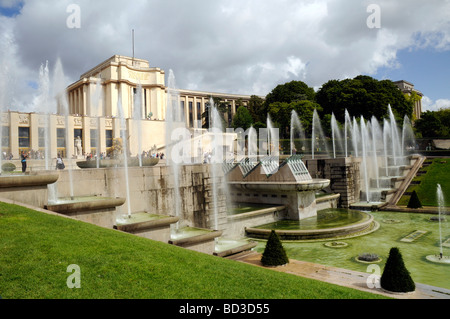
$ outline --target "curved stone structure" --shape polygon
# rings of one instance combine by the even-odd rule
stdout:
[[[0,188],[28,187],[35,186],[46,186],[54,183],[58,180],[59,176],[58,174],[52,174],[32,175],[26,174],[24,175],[2,175],[0,178]]]
[[[125,198],[115,198],[95,196],[91,196],[89,197],[84,197],[64,198],[58,199],[58,201],[50,202],[46,205],[46,209],[75,218],[75,219],[94,224],[102,227],[113,228],[116,221],[115,214],[116,216],[116,207],[125,204]]]
[[[48,194],[48,185],[56,182],[60,174],[47,172],[44,174],[25,174],[19,175],[13,174],[0,176],[0,197],[41,208],[42,208],[47,204]]]
[[[63,199],[59,199],[58,202],[50,202],[47,205],[47,209],[53,211],[64,214],[68,214],[78,212],[83,212],[113,208],[123,205],[125,202],[125,198],[118,198],[98,197],[94,196],[86,198]]]
[[[362,212],[360,213],[365,214],[369,217],[358,223],[339,227],[320,229],[296,230],[274,230],[282,240],[307,240],[322,239],[337,238],[363,232],[368,232],[373,227],[374,219],[372,215]],[[267,239],[273,229],[247,228],[246,232],[249,237],[256,238]]]

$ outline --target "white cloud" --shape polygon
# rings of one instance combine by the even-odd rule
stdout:
[[[16,86],[17,108],[28,109],[36,90],[25,83],[38,82],[40,65],[48,60],[51,74],[59,57],[69,81],[76,81],[82,73],[115,54],[131,55],[131,29],[135,29],[135,52],[137,57],[150,60],[150,65],[173,70],[180,88],[222,92],[265,95],[277,85],[293,80],[301,80],[316,89],[328,80],[353,77],[359,74],[375,74],[380,67],[398,68],[397,51],[407,48],[435,48],[441,50],[450,50],[450,25],[448,21],[450,1],[432,0],[410,0],[407,4],[386,0],[376,1],[381,10],[381,29],[369,29],[365,23],[369,14],[366,9],[373,1],[315,0],[298,1],[294,0],[271,1],[257,0],[198,0],[192,1],[134,0],[132,4],[124,0],[76,0],[81,9],[81,29],[69,29],[66,24],[67,15],[66,8],[73,0],[51,0],[41,1],[25,0],[20,14],[0,25],[12,36],[15,52],[9,63],[19,70],[14,76],[21,84]],[[12,0],[1,0],[0,4],[5,3],[15,6],[20,2]]]
[[[450,99],[439,99],[435,101],[426,96],[423,96],[422,101],[422,112],[429,111],[437,111],[441,109],[443,109],[450,108]]]

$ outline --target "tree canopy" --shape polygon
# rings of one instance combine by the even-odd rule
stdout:
[[[318,91],[315,96],[317,103],[321,105],[323,109],[319,116],[334,113],[337,120],[342,123],[344,121],[345,109],[347,109],[350,115],[369,119],[373,116],[380,120],[388,116],[388,105],[391,105],[393,112],[397,119],[403,120],[404,114],[411,118],[413,110],[413,103],[411,99],[407,99],[404,95],[392,81],[388,80],[383,80],[379,81],[369,76],[360,75],[352,79],[336,80],[331,80],[325,83]]]
[[[246,130],[252,125],[253,121],[253,119],[251,115],[249,110],[244,106],[239,106],[233,118],[231,126],[235,129],[240,128],[241,128],[245,131]]]
[[[314,89],[310,87],[302,81],[292,81],[287,83],[278,85],[266,96],[266,104],[268,107],[271,103],[278,102],[283,102],[288,103],[305,100],[314,101],[315,97],[315,93]]]
[[[320,111],[322,110],[321,106],[314,102],[307,100],[302,100],[289,103],[285,102],[275,102],[270,104],[268,109],[268,113],[273,121],[280,130],[280,138],[289,138],[289,128],[291,124],[291,115],[293,110],[297,112],[300,120],[305,131],[310,134],[312,129],[312,121],[314,109]]]
[[[415,128],[419,136],[425,138],[434,138],[439,137],[446,138],[450,138],[450,108],[434,111],[429,111],[423,112],[420,119],[416,120],[415,124]]]

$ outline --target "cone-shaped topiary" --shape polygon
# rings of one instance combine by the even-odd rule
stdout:
[[[274,230],[272,230],[267,242],[266,246],[261,259],[261,263],[265,266],[276,266],[283,265],[289,263],[289,260],[278,236]]]
[[[411,195],[407,207],[410,208],[421,208],[422,206],[422,205],[415,190],[414,190]]]
[[[409,272],[406,268],[403,261],[402,256],[398,248],[394,247],[390,249],[389,257],[386,262],[383,273],[380,280],[381,287],[386,290],[394,292],[410,292],[415,290],[415,284],[411,277]]]

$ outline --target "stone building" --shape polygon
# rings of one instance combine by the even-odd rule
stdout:
[[[422,109],[422,105],[421,100],[423,96],[423,94],[419,91],[414,88],[414,84],[411,83],[403,80],[399,80],[401,81],[396,81],[394,82],[402,92],[403,93],[410,96],[413,92],[417,95],[417,99],[418,100],[414,101],[413,112],[413,119],[416,120],[421,118]]]
[[[136,157],[138,150],[138,134],[141,134],[141,149],[148,152],[155,144],[158,150],[163,150],[165,145],[166,118],[167,102],[178,106],[181,120],[191,132],[202,130],[202,115],[208,107],[211,98],[217,98],[228,107],[225,117],[229,123],[236,111],[237,103],[247,104],[251,96],[169,88],[166,84],[166,72],[159,68],[150,66],[147,60],[115,55],[81,75],[80,79],[67,87],[67,99],[58,101],[57,114],[24,113],[12,111],[4,112],[1,117],[2,123],[1,139],[3,152],[17,159],[22,151],[39,151],[40,155],[46,154],[54,159],[58,153],[67,158],[73,158],[85,155],[106,153],[107,149],[112,146],[113,139],[125,136],[130,154]],[[82,154],[78,154],[76,143],[78,136],[81,140]]]

